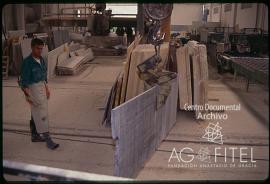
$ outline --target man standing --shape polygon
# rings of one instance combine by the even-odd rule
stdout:
[[[53,142],[51,138],[49,133],[48,120],[48,100],[50,96],[50,92],[48,88],[47,81],[47,69],[44,60],[41,56],[42,51],[44,44],[42,40],[37,38],[33,38],[31,42],[32,53],[26,58],[23,61],[21,69],[21,74],[20,85],[26,97],[26,101],[30,104],[31,108],[31,117],[30,126],[32,137],[32,142],[46,142],[49,149],[56,149],[60,145]]]

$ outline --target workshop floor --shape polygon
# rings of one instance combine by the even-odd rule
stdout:
[[[16,78],[11,78],[3,81],[3,159],[74,170],[83,171],[100,174],[113,175],[114,149],[110,129],[102,126],[101,121],[103,115],[105,102],[112,84],[122,68],[123,58],[111,57],[101,57],[95,59],[80,75],[72,76],[56,77],[50,81],[51,97],[49,104],[50,130],[56,142],[60,143],[60,147],[54,151],[48,150],[44,143],[34,143],[30,142],[29,129],[30,109],[24,98],[23,94],[17,86]],[[209,95],[209,104],[234,104],[241,103],[241,112],[227,112],[229,119],[225,121],[221,120],[222,131],[224,143],[221,147],[236,145],[240,146],[253,147],[257,168],[251,168],[168,168],[168,160],[174,147],[178,150],[188,146],[198,150],[201,146],[201,138],[209,121],[195,121],[192,112],[179,111],[177,115],[177,121],[167,138],[160,146],[138,175],[136,179],[158,180],[156,179],[200,180],[223,179],[235,180],[240,179],[263,179],[267,177],[269,161],[269,145],[268,136],[269,108],[268,89],[256,84],[251,85],[249,93],[245,91],[245,84],[243,78],[233,81],[232,75],[227,74],[222,77],[216,73],[214,69],[210,67]],[[210,148],[216,146],[212,143],[202,143]],[[18,180],[21,178],[6,176],[10,180]]]
[[[49,87],[51,91],[51,97],[49,101],[49,108],[50,130],[55,141],[61,145],[57,150],[53,151],[46,148],[45,143],[34,143],[30,142],[29,129],[30,109],[24,98],[23,94],[17,86],[16,78],[11,78],[3,82],[3,158],[9,160],[54,167],[88,172],[109,175],[113,175],[113,161],[114,150],[110,128],[106,128],[101,125],[101,121],[103,116],[105,103],[111,87],[121,68],[123,60],[116,57],[109,58],[107,57],[95,59],[92,63],[87,64],[88,65],[79,75],[73,76],[58,76],[49,82]]]
[[[195,121],[193,112],[187,112],[179,111],[177,115],[177,122],[170,132],[166,140],[163,141],[158,149],[138,175],[137,179],[150,180],[158,179],[163,180],[263,180],[268,178],[269,158],[269,91],[262,86],[257,84],[252,84],[249,89],[249,93],[245,91],[245,79],[239,76],[236,81],[233,81],[233,75],[228,73],[220,76],[213,67],[209,67],[209,104],[220,104],[224,105],[231,104],[241,104],[241,111],[229,111],[225,112],[228,116],[228,120],[215,120]],[[229,159],[232,155],[228,148],[233,147],[239,148],[235,153],[235,158],[238,157],[235,163],[239,163],[239,149],[241,147],[246,147],[248,150],[253,149],[253,159],[256,160],[256,167],[228,168],[218,168],[212,167],[198,168],[201,162],[196,159],[190,164],[190,168],[168,168],[168,161],[174,148],[179,152],[184,147],[192,148],[196,154],[203,147],[207,147],[213,151],[215,147],[227,148],[227,163],[229,163]],[[223,137],[223,145],[212,143],[206,143],[202,137],[209,122],[217,124],[217,121],[222,128],[221,130]],[[218,163],[223,164],[225,163],[224,155],[226,151],[221,151],[222,156],[218,158]],[[182,156],[184,159],[189,160],[189,157]],[[250,151],[247,151],[248,154],[250,158]]]

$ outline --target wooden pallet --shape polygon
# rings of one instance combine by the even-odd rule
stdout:
[[[8,75],[9,63],[9,57],[7,56],[2,56],[2,78],[4,79],[8,79]]]

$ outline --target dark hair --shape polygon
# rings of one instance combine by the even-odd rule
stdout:
[[[44,43],[41,39],[37,38],[33,38],[31,41],[31,47],[38,45],[44,45]]]

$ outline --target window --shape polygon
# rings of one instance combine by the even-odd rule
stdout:
[[[252,3],[241,3],[241,9],[252,8]]]
[[[137,11],[137,4],[135,3],[106,3],[106,8],[107,10],[110,9],[112,10],[112,14],[119,14],[114,17],[136,17]]]
[[[215,14],[219,13],[219,8],[217,7],[216,6],[213,10],[214,15]]]
[[[81,10],[79,8],[77,11],[77,17],[81,17]]]
[[[224,12],[228,12],[232,10],[232,4],[225,4],[224,8]]]

